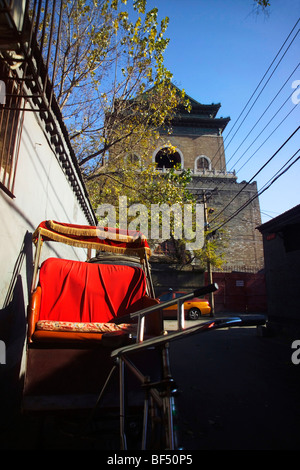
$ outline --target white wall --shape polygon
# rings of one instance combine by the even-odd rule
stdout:
[[[10,197],[0,189],[0,336],[0,340],[5,342],[7,348],[6,355],[6,366],[0,366],[7,377],[15,376],[17,367],[22,372],[21,362],[26,336],[26,319],[28,300],[32,276],[32,266],[35,250],[32,240],[32,234],[41,221],[51,219],[62,222],[89,225],[88,220],[78,202],[71,185],[67,179],[50,145],[42,124],[35,112],[25,112],[14,191],[15,198]],[[44,242],[43,253],[43,258],[54,255],[60,257],[85,260],[88,252],[82,249],[70,247],[53,242],[48,250]],[[9,388],[9,377],[4,384]]]
[[[0,263],[2,267],[0,271],[0,302],[3,304],[11,278],[16,260],[23,244],[26,233],[32,234],[41,221],[51,219],[62,222],[80,224],[89,224],[76,198],[75,194],[47,140],[46,136],[41,128],[34,112],[26,112],[25,116],[15,182],[14,199],[12,199],[0,190]],[[86,250],[78,249],[58,244],[52,243],[53,251],[58,255],[72,259],[86,259]],[[49,257],[49,252],[46,247],[45,254]]]

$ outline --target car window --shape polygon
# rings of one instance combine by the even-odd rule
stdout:
[[[172,292],[170,292],[168,293],[163,294],[158,298],[162,301],[165,301],[172,300],[173,296],[172,298]]]

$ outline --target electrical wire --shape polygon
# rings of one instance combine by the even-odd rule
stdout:
[[[234,172],[237,173],[247,164],[271,137],[298,106],[296,104],[284,117],[268,136],[251,155],[239,169]],[[236,165],[249,150],[256,141],[262,134],[274,119],[284,106],[290,99],[294,92],[294,89],[292,92],[276,112],[260,132],[235,163]],[[291,77],[297,68],[299,67],[300,63],[299,63],[279,90],[274,98],[270,103],[268,107],[258,120],[257,123],[265,113],[270,106],[281,91],[287,82]],[[215,188],[215,190],[221,190],[227,185],[224,182]],[[233,167],[228,171],[232,173]],[[250,132],[253,130],[256,125],[254,125]]]
[[[244,186],[236,194],[226,206],[212,219],[210,223],[214,222],[227,208],[239,195],[254,179],[275,157],[282,149],[294,136],[298,131],[299,131],[300,127],[299,125],[295,130],[286,140],[273,154],[252,177],[248,182],[246,182]]]
[[[300,18],[299,17],[296,23],[290,32],[286,39],[282,45],[265,73],[259,83],[250,97],[247,102],[234,124],[230,131],[224,140],[225,142],[226,140],[236,125],[247,107],[250,102],[258,89],[269,71],[279,55],[281,51],[296,27],[300,20]],[[287,51],[296,37],[299,32],[299,28],[296,34],[284,54],[285,55]],[[280,63],[284,56],[280,59]],[[268,82],[269,80],[272,77],[269,77]],[[277,68],[279,64],[275,67]]]
[[[257,91],[269,72],[297,26],[300,20],[299,18],[287,37],[270,65],[252,94],[241,112],[233,126],[223,141],[225,142],[241,118]],[[272,77],[296,38],[300,30],[298,29],[269,77],[261,90],[241,123],[228,144],[223,150],[219,158],[219,161],[225,153],[225,151],[230,144],[245,121],[253,107]],[[299,126],[270,158],[241,189],[225,207],[210,221],[210,225],[216,220],[239,195],[269,163],[296,133],[299,129]],[[288,81],[299,66],[300,64],[298,64],[278,91],[265,110],[244,139],[227,163],[232,159],[241,146],[249,136],[278,96]],[[244,167],[280,126],[294,110],[296,107],[295,105],[286,115],[258,148],[246,161],[239,170]],[[240,160],[257,140],[276,116],[290,98],[291,94],[269,121],[236,163]],[[270,182],[266,189],[257,192],[253,199],[248,202],[247,205],[254,199],[267,189],[279,178],[274,176],[274,181]],[[216,230],[227,223],[245,207],[245,205],[242,205],[231,218],[221,224]],[[220,190],[220,187],[216,187],[215,190]],[[218,150],[213,158],[218,154],[219,150]],[[224,172],[226,169],[226,165],[223,170]],[[224,182],[222,186],[226,186]]]
[[[299,17],[294,26],[287,37],[274,58],[270,65],[258,84],[239,115],[234,124],[227,135],[224,139],[224,144],[239,121],[246,109],[265,78],[279,55],[292,34],[300,20]],[[224,149],[222,154],[220,155],[219,160],[225,155],[225,151],[228,147],[249,114],[251,110],[274,73],[281,62],[294,41],[299,33],[299,28],[297,32],[294,36],[275,68],[262,89],[249,110],[233,136],[230,141]],[[213,158],[215,158],[218,152],[217,151]],[[225,167],[223,171],[227,168]],[[227,163],[230,161],[229,159]]]
[[[266,183],[265,184],[261,190],[254,195],[247,201],[228,218],[217,227],[212,230],[216,231],[223,227],[223,226],[229,222],[235,217],[251,203],[258,197],[268,189],[283,175],[298,161],[300,160],[300,154],[287,168],[283,169],[295,156],[300,150],[299,148],[288,161],[281,168],[274,176]]]
[[[297,105],[295,105],[285,116],[279,123],[275,128],[262,143],[255,151],[246,161],[237,171],[238,173],[252,158],[262,147],[269,139],[278,129],[283,123],[291,114],[296,108]],[[269,122],[265,127],[260,133],[257,137],[258,138],[270,123],[272,121],[269,121]],[[255,141],[253,141],[253,143],[248,147],[247,151],[248,151]],[[244,155],[246,152],[244,152],[242,156],[244,156]],[[283,106],[285,104],[284,102]],[[281,106],[280,110],[282,108]],[[240,160],[239,158],[238,162]],[[275,114],[274,117],[276,116]]]
[[[299,62],[292,72],[278,91],[265,110],[261,115],[237,149],[228,161],[230,161],[236,153],[237,151],[249,136],[278,96],[284,87],[298,68],[300,64]],[[246,105],[240,114],[237,120],[238,121],[257,90],[271,68],[278,56],[299,22],[300,18],[299,18],[286,39],[267,70],[249,99]],[[266,129],[282,109],[291,97],[294,92],[294,89],[289,96],[280,107],[252,142],[235,163],[236,164],[240,161]],[[239,171],[245,166],[269,139],[290,115],[295,110],[296,106],[294,106],[285,116],[275,128],[263,142],[238,170]],[[299,33],[300,28],[296,33],[269,78],[250,109],[251,110],[261,93],[272,76],[288,50]],[[224,182],[221,186],[214,188],[219,191],[225,184]],[[226,206],[215,218],[219,216],[227,207]],[[220,159],[225,152],[225,148],[220,156]],[[226,165],[223,170],[224,172],[226,169]],[[229,171],[233,170],[232,166]],[[247,117],[250,111],[249,111],[246,117]],[[229,134],[224,140],[225,141]],[[248,182],[246,186],[250,183]],[[243,121],[244,123],[245,117]]]
[[[282,90],[287,83],[300,65],[300,63],[298,63],[298,64],[293,71],[289,76],[276,94],[267,107],[253,126],[241,143],[232,155],[230,159],[231,160],[255,128],[258,124],[267,111],[279,95]],[[272,117],[260,133],[251,144],[234,164],[229,171],[231,171],[234,167],[241,159],[248,150],[253,144],[255,140],[256,140],[272,121],[280,111],[283,107],[290,99],[294,92],[294,89],[289,95],[288,97]]]
[[[296,104],[285,116],[262,143],[259,146],[251,155],[246,161],[237,171],[237,172],[241,170],[254,156],[265,144],[278,129],[283,123],[291,114],[296,108],[297,106]],[[226,188],[226,183],[224,182],[214,188],[214,191],[221,191],[225,186]],[[247,149],[242,156],[246,153],[253,144],[256,141],[253,141],[253,142]],[[218,214],[217,214],[213,220],[219,216],[223,211],[222,211]],[[238,196],[236,195],[230,202],[229,204]],[[262,131],[257,137],[257,138],[261,135]],[[265,126],[264,130],[268,126]],[[248,184],[247,182],[246,187]],[[224,210],[226,209],[225,207]]]

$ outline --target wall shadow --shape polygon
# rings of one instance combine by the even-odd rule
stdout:
[[[6,355],[6,363],[0,365],[0,402],[1,428],[7,426],[11,421],[12,416],[17,412],[20,402],[23,384],[20,378],[21,367],[26,334],[26,317],[27,299],[29,295],[33,271],[32,233],[27,231],[24,237],[20,251],[15,263],[9,286],[3,306],[0,310],[0,339],[5,343]],[[25,262],[25,271],[23,268]]]

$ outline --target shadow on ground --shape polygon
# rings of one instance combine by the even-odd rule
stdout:
[[[299,428],[300,416],[300,365],[294,365],[291,360],[292,351],[291,346],[292,340],[297,338],[268,337],[260,336],[255,327],[234,328],[211,331],[170,343],[170,353],[172,369],[180,394],[177,399],[178,405],[178,423],[180,431],[180,441],[184,450],[298,450],[300,446],[300,432]],[[98,419],[82,433],[82,425],[87,417],[75,415],[59,418],[50,415],[45,420],[31,416],[24,416],[16,413],[1,430],[0,441],[0,448],[4,450],[40,449],[45,450],[62,449],[89,450],[118,450],[119,441],[118,432],[118,421],[114,415],[104,422]],[[133,438],[141,434],[140,424],[133,420],[129,427]]]

